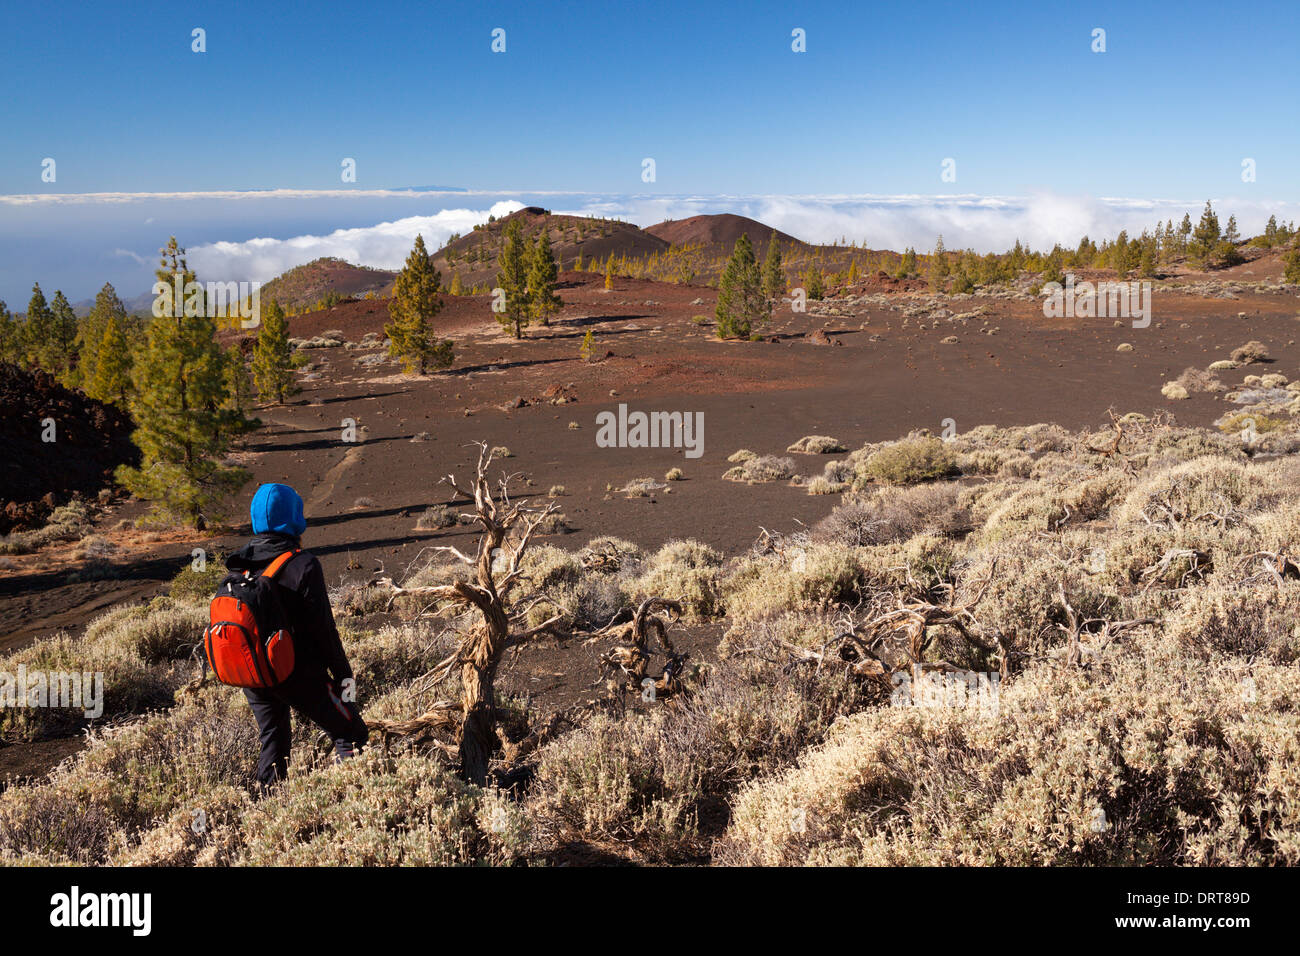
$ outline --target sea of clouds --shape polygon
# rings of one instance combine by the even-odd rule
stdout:
[[[203,279],[265,282],[291,268],[327,255],[386,270],[400,268],[418,233],[432,252],[455,234],[530,204],[560,213],[616,217],[642,226],[707,213],[733,213],[751,217],[807,242],[854,241],[867,248],[928,251],[941,234],[948,248],[974,248],[977,252],[1004,251],[1018,239],[1037,249],[1057,243],[1073,247],[1083,235],[1109,239],[1125,228],[1133,235],[1164,221],[1199,216],[1205,200],[1096,198],[1043,191],[1023,196],[931,195],[605,195],[578,193],[397,190],[280,190],[245,192],[0,196],[0,295],[14,304],[25,302],[33,281],[65,290],[72,300],[91,296],[106,279],[126,297],[144,292],[151,286],[157,248],[173,233],[189,248],[189,262]],[[1284,220],[1300,219],[1300,204],[1234,199],[1214,200],[1222,222],[1235,213],[1243,236],[1261,232],[1269,214]]]
[[[529,204],[541,204],[559,213],[616,217],[642,226],[707,213],[732,213],[750,217],[803,240],[816,243],[855,241],[872,249],[930,249],[940,234],[948,248],[973,248],[978,252],[1005,251],[1018,239],[1035,248],[1047,248],[1058,242],[1073,247],[1083,235],[1109,239],[1125,228],[1133,235],[1171,218],[1176,224],[1186,212],[1196,221],[1204,201],[1099,199],[1044,193],[1023,197],[937,196],[739,196],[623,197],[531,196],[497,201],[479,208],[459,207],[316,235],[215,242],[192,248],[192,261],[200,270],[234,278],[265,281],[290,268],[322,256],[335,256],[351,262],[389,269],[400,267],[419,233],[431,250],[493,216],[499,217]],[[1297,216],[1296,204],[1220,203],[1222,223],[1234,212],[1245,235],[1260,231],[1271,213],[1288,220]]]

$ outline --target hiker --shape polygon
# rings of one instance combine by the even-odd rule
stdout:
[[[213,600],[212,625],[204,635],[208,657],[220,680],[243,688],[259,726],[261,749],[256,778],[264,790],[286,777],[291,743],[290,708],[319,726],[332,738],[338,761],[351,757],[368,741],[368,730],[354,705],[344,698],[344,685],[353,675],[336,628],[319,559],[301,548],[300,539],[306,527],[301,496],[288,485],[269,483],[260,485],[251,503],[253,537],[245,547],[226,558],[229,574]],[[258,622],[246,617],[242,626],[228,625],[251,605]],[[271,600],[259,596],[266,580],[271,580]],[[257,638],[250,640],[247,632],[256,630]]]

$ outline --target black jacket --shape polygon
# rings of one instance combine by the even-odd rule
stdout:
[[[321,564],[310,552],[302,551],[284,565],[275,577],[275,582],[281,586],[282,605],[289,620],[297,658],[300,664],[323,666],[336,682],[353,676],[334,621]],[[260,571],[286,550],[301,547],[297,538],[279,533],[255,535],[245,547],[229,555],[226,560],[227,569],[235,572]]]

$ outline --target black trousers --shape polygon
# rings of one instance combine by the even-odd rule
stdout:
[[[368,729],[354,705],[341,699],[323,668],[300,665],[284,683],[273,689],[244,689],[244,694],[252,709],[259,728],[261,751],[257,768],[257,780],[264,789],[286,777],[291,744],[290,709],[294,710],[326,732],[334,743],[339,759],[354,756],[355,748],[368,742]]]

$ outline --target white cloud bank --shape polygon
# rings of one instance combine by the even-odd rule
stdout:
[[[446,209],[432,215],[408,217],[367,227],[340,229],[326,235],[305,235],[287,239],[257,238],[241,242],[220,242],[187,248],[188,260],[199,275],[219,276],[234,280],[266,282],[289,269],[322,257],[337,257],[352,263],[386,269],[400,269],[418,234],[423,236],[430,252],[444,244],[452,234],[468,232],[491,216],[501,217],[524,207],[523,203],[511,200],[494,203],[488,210]]]
[[[1008,250],[1018,238],[1033,248],[1048,248],[1057,242],[1072,248],[1085,233],[1098,241],[1126,229],[1133,235],[1171,218],[1176,223],[1188,212],[1196,222],[1205,201],[1149,200],[1078,197],[1044,192],[1025,197],[832,195],[818,196],[597,196],[585,194],[550,194],[569,204],[567,209],[553,207],[556,212],[617,217],[644,226],[700,214],[729,212],[750,217],[804,240],[817,243],[839,242],[843,237],[875,249],[930,249],[940,233],[949,249],[972,248],[979,252]],[[200,274],[264,282],[293,267],[323,256],[334,256],[358,264],[390,269],[400,268],[418,232],[432,252],[454,233],[465,233],[492,215],[499,217],[523,207],[526,201],[501,200],[484,209],[457,208],[318,235],[304,235],[286,239],[257,238],[239,242],[218,242],[189,248],[190,260]],[[1224,200],[1213,200],[1223,225],[1234,212],[1244,236],[1260,232],[1271,213],[1283,220],[1300,219],[1300,203]],[[526,200],[549,194],[517,193]]]
[[[816,243],[839,242],[843,237],[875,249],[902,250],[909,245],[926,252],[941,233],[949,249],[970,247],[981,253],[1009,249],[1017,239],[1035,248],[1050,248],[1055,242],[1074,247],[1084,234],[1096,240],[1113,237],[1124,228],[1134,235],[1172,218],[1176,226],[1186,212],[1197,222],[1205,201],[1145,200],[1078,197],[1044,192],[1025,197],[830,195],[673,198],[634,198],[602,202],[591,207],[598,214],[621,216],[641,225],[705,213],[729,212],[753,218],[803,240]],[[1214,199],[1222,226],[1233,213],[1244,235],[1262,232],[1269,215],[1276,214],[1280,220],[1300,219],[1300,204]]]

